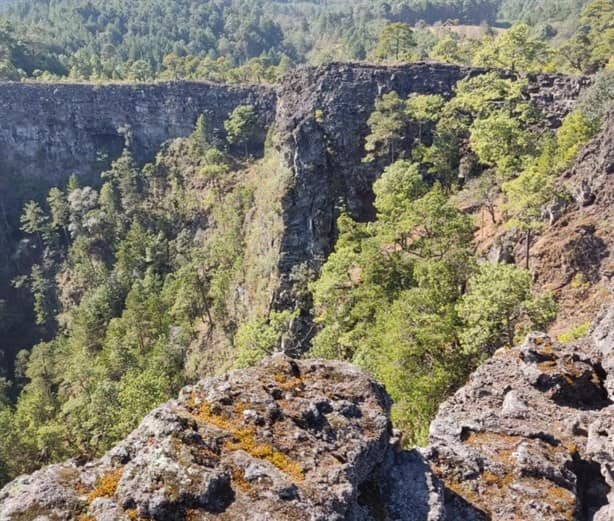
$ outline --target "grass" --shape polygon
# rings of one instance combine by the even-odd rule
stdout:
[[[562,343],[570,343],[582,338],[586,336],[591,325],[590,321],[578,325],[563,333],[559,335],[558,340]]]

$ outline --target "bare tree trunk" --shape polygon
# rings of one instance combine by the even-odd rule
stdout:
[[[532,234],[531,233],[531,229],[527,230],[526,239],[526,257],[525,266],[528,271],[530,267],[530,258],[531,238]]]

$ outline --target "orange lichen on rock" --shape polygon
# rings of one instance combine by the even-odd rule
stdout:
[[[485,446],[489,447],[493,449],[491,456],[494,461],[506,465],[511,464],[511,456],[517,445],[521,440],[518,436],[514,436],[501,433],[489,432],[472,432],[464,442],[471,446],[478,448]]]
[[[105,497],[112,497],[116,494],[117,487],[123,472],[123,468],[120,467],[105,474],[101,477],[97,486],[88,496],[88,501],[91,502],[98,498]]]
[[[278,373],[273,376],[277,384],[282,391],[286,392],[301,389],[304,385],[301,379],[297,377],[290,377],[285,374]]]
[[[238,488],[244,492],[248,493],[250,490],[250,484],[245,479],[245,475],[243,470],[235,466],[233,466],[231,470],[232,481]]]
[[[196,509],[187,509],[185,513],[185,521],[198,521],[202,519],[204,519],[203,518],[200,511]]]
[[[214,412],[210,403],[203,402],[193,410],[194,416],[199,420],[213,425],[229,433],[232,437],[224,445],[225,450],[230,451],[243,450],[253,457],[266,460],[296,481],[304,481],[304,472],[302,466],[297,462],[290,459],[287,455],[268,444],[257,441],[256,437],[257,433],[254,427],[244,425],[241,418],[233,419],[230,415]],[[192,398],[191,403],[195,404],[196,400]]]

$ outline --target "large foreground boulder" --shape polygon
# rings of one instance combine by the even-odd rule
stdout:
[[[399,510],[398,519],[425,519],[442,497],[419,453],[398,455],[405,470],[395,476],[389,472],[396,460],[389,417],[390,398],[378,384],[349,365],[337,362],[297,361],[278,355],[256,368],[206,380],[183,390],[178,400],[167,403],[151,413],[131,435],[100,460],[80,467],[74,462],[49,467],[29,476],[19,478],[0,492],[0,517],[1,521],[48,520],[206,520],[365,520],[385,518],[387,511]],[[387,491],[406,487],[410,492],[400,505],[390,503],[389,510],[383,494],[385,483]],[[408,504],[413,506],[410,512],[401,512]]]
[[[389,418],[390,400],[381,386],[348,364],[331,361],[294,360],[280,355],[267,360],[255,368],[208,379],[183,390],[179,398],[153,411],[129,437],[98,460],[81,466],[75,461],[53,466],[15,480],[0,491],[0,521],[230,520],[397,521],[473,521],[490,519],[505,521],[614,520],[614,411],[611,383],[613,322],[611,312],[605,312],[586,340],[564,347],[542,334],[530,335],[524,345],[499,353],[474,373],[469,382],[442,406],[431,427],[431,445],[425,450],[401,451],[398,434],[392,430]]]

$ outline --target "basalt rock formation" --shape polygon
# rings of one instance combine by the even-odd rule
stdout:
[[[340,206],[344,207],[355,220],[366,221],[375,218],[373,184],[386,165],[385,161],[363,162],[365,137],[370,133],[367,122],[379,95],[394,91],[403,97],[413,94],[439,94],[447,98],[451,97],[458,80],[488,72],[484,69],[425,63],[387,67],[360,64],[334,64],[317,68],[302,69],[286,77],[278,90],[276,129],[281,138],[280,146],[283,160],[292,173],[292,181],[283,200],[283,227],[278,268],[280,280],[273,304],[279,309],[294,309],[296,305],[296,269],[305,266],[317,272],[333,247],[336,236],[335,226]],[[527,94],[544,113],[547,124],[555,129],[571,110],[580,92],[589,82],[587,78],[558,75],[537,75],[528,78],[529,86]],[[295,323],[289,352],[303,352],[313,326],[309,317],[305,314]],[[417,127],[402,146],[409,151],[418,131]],[[511,75],[501,70],[503,76]]]
[[[223,122],[237,105],[244,104],[254,105],[264,127],[271,123],[275,114],[276,95],[272,88],[257,86],[228,86],[202,82],[174,82],[153,84],[52,84],[0,83],[0,168],[6,172],[13,172],[25,178],[61,182],[73,173],[82,176],[98,174],[128,146],[135,158],[141,163],[152,160],[163,142],[173,138],[190,135],[199,115],[204,113],[211,133],[216,136],[224,136]]]
[[[458,81],[469,76],[483,74],[486,69],[429,63],[419,63],[397,66],[338,63],[320,67],[300,69],[286,76],[279,86],[228,86],[202,82],[175,82],[151,84],[38,84],[0,83],[0,186],[11,186],[12,178],[29,179],[43,191],[51,184],[64,181],[72,174],[90,177],[103,171],[126,145],[139,162],[151,161],[164,141],[190,134],[199,115],[204,113],[212,139],[222,139],[225,133],[223,123],[233,109],[242,104],[255,106],[263,130],[273,125],[279,134],[283,165],[292,172],[292,179],[284,198],[284,226],[279,267],[282,278],[282,289],[277,298],[279,308],[293,298],[287,282],[293,269],[305,263],[318,267],[334,244],[334,227],[339,201],[343,202],[352,216],[362,221],[374,216],[372,185],[383,165],[362,163],[364,139],[368,132],[367,121],[378,96],[393,90],[404,96],[414,93],[440,94],[449,97]],[[537,75],[529,78],[528,96],[543,110],[549,125],[556,127],[572,107],[580,91],[588,82],[587,78],[558,75]],[[265,135],[263,131],[254,151],[264,146]]]
[[[99,460],[89,463],[73,461],[45,468],[29,476],[20,477],[0,491],[0,521],[49,520],[112,521],[144,519],[167,520],[459,521],[464,520],[609,521],[614,513],[614,412],[612,384],[614,309],[606,310],[590,336],[572,346],[562,346],[542,334],[532,334],[523,345],[496,355],[473,374],[466,386],[441,407],[430,433],[431,444],[427,449],[404,451],[388,417],[390,401],[383,388],[348,364],[331,361],[293,360],[281,354],[265,361],[259,367],[204,380],[183,390],[179,398],[158,408],[126,439]]]
[[[363,221],[374,217],[372,184],[385,166],[377,162],[364,164],[364,141],[369,131],[367,122],[378,96],[395,90],[403,98],[411,94],[438,94],[450,98],[458,80],[488,72],[482,69],[439,64],[420,63],[405,66],[389,67],[362,65],[334,64],[318,68],[306,68],[286,77],[279,90],[277,110],[276,127],[282,137],[281,147],[287,164],[293,172],[294,180],[285,199],[284,212],[285,229],[280,266],[281,274],[289,274],[294,267],[305,262],[319,262],[329,254],[333,244],[336,209],[341,201],[355,219]],[[557,75],[539,75],[529,78],[530,87],[527,94],[544,113],[551,126],[558,127],[562,118],[571,110],[580,91],[588,83],[588,79]]]

